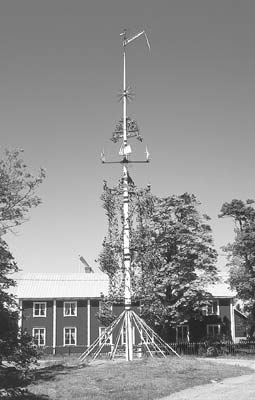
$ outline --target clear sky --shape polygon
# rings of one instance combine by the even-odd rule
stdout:
[[[145,142],[133,142],[138,157],[143,157],[146,144],[151,154],[151,164],[131,167],[130,172],[138,187],[151,183],[153,194],[160,196],[192,192],[201,200],[203,211],[210,215],[216,249],[233,239],[233,227],[230,221],[219,220],[217,216],[223,203],[234,198],[254,198],[255,50],[255,2],[251,0],[135,0],[124,1],[116,0],[30,0],[1,0],[0,6],[0,148],[24,148],[25,160],[34,172],[41,166],[46,167],[47,177],[39,192],[44,204],[30,213],[30,221],[21,227],[16,235],[8,235],[7,240],[20,268],[27,272],[33,271],[79,272],[79,253],[94,267],[106,229],[106,219],[100,200],[104,178],[111,185],[116,184],[121,174],[120,166],[103,166],[100,162],[100,152],[103,147],[107,156],[112,159],[118,157],[119,145],[115,145],[109,140],[117,122],[121,117],[121,105],[116,98],[122,84],[122,51],[120,34],[125,27],[131,34],[146,28],[151,42],[151,53],[147,50],[145,40],[139,39],[127,49],[127,80],[136,93],[135,99],[129,106],[128,114],[138,122]]]

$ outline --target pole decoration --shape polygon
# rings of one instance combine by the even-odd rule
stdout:
[[[143,138],[140,135],[140,131],[137,122],[129,117],[128,118],[127,116],[126,121],[127,138],[135,138],[141,142],[142,142]],[[116,126],[115,131],[113,132],[111,140],[116,144],[119,140],[123,140],[123,117],[118,123]]]

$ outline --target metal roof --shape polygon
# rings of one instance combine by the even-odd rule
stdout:
[[[20,299],[38,299],[79,298],[100,298],[102,293],[107,296],[109,288],[108,275],[101,273],[80,273],[23,273],[14,278],[17,283],[17,285],[12,292]],[[236,296],[236,293],[229,289],[229,286],[225,283],[218,283],[208,287],[207,291],[212,294],[214,298],[232,298]]]
[[[107,295],[108,291],[109,283],[107,275],[100,273],[25,273],[20,275],[16,278],[17,286],[15,291],[16,296],[20,299],[40,299],[77,298],[100,298],[101,294]]]
[[[212,297],[221,298],[231,298],[236,297],[236,293],[230,289],[228,285],[225,283],[217,283],[217,284],[209,286],[207,289],[209,293],[210,293],[214,296]]]

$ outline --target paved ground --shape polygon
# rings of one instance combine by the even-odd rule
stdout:
[[[230,364],[232,365],[237,364],[248,367],[254,369],[254,374],[246,375],[241,376],[232,378],[228,378],[223,381],[219,382],[211,383],[206,385],[196,386],[173,394],[160,399],[161,400],[230,400],[255,400],[255,361],[251,360],[241,360],[231,359],[227,360],[219,359],[211,359],[207,361],[212,361],[218,363]]]

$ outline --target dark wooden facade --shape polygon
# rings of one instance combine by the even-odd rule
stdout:
[[[204,310],[203,317],[198,319],[192,319],[187,322],[176,329],[170,329],[168,333],[171,342],[199,342],[209,337],[221,337],[234,342],[237,343],[241,340],[246,338],[246,334],[247,318],[233,307],[233,298],[215,298],[213,302],[217,305]]]
[[[52,348],[54,353],[57,352],[68,351],[69,346],[75,347],[80,349],[86,347],[98,337],[99,333],[100,324],[95,314],[99,311],[99,300],[95,299],[75,299],[77,300],[69,299],[55,300],[55,315],[53,310],[54,306],[54,300],[40,299],[39,301],[23,300],[22,303],[22,329],[33,335],[36,328],[41,328],[45,329],[45,337],[43,343],[39,343],[40,346]],[[77,304],[76,315],[64,316],[64,303],[73,301]],[[69,328],[75,328],[75,344],[65,344],[65,330]],[[46,303],[46,315],[42,316],[35,316],[33,312],[34,304],[39,303]],[[55,341],[53,338],[55,335]]]
[[[45,299],[41,299],[37,301],[25,300],[22,301],[22,328],[34,336],[41,335],[40,339],[36,342],[40,346],[45,347],[55,354],[65,352],[79,352],[83,350],[96,340],[104,328],[100,323],[96,315],[99,310],[100,299],[61,299],[53,300]],[[210,336],[224,335],[236,342],[246,337],[246,320],[245,316],[233,308],[233,299],[227,298],[215,299],[215,309],[205,310],[203,318],[199,320],[191,320],[176,329],[169,329],[162,333],[162,337],[169,342],[183,341],[198,342],[204,338]],[[34,315],[36,303],[45,304],[45,315],[42,316]],[[75,303],[75,315],[65,315],[65,304],[69,305]],[[119,315],[123,309],[123,305],[114,305],[112,314]],[[140,339],[137,334],[134,338],[136,344],[139,344]],[[115,340],[116,331],[113,336],[109,344]]]

